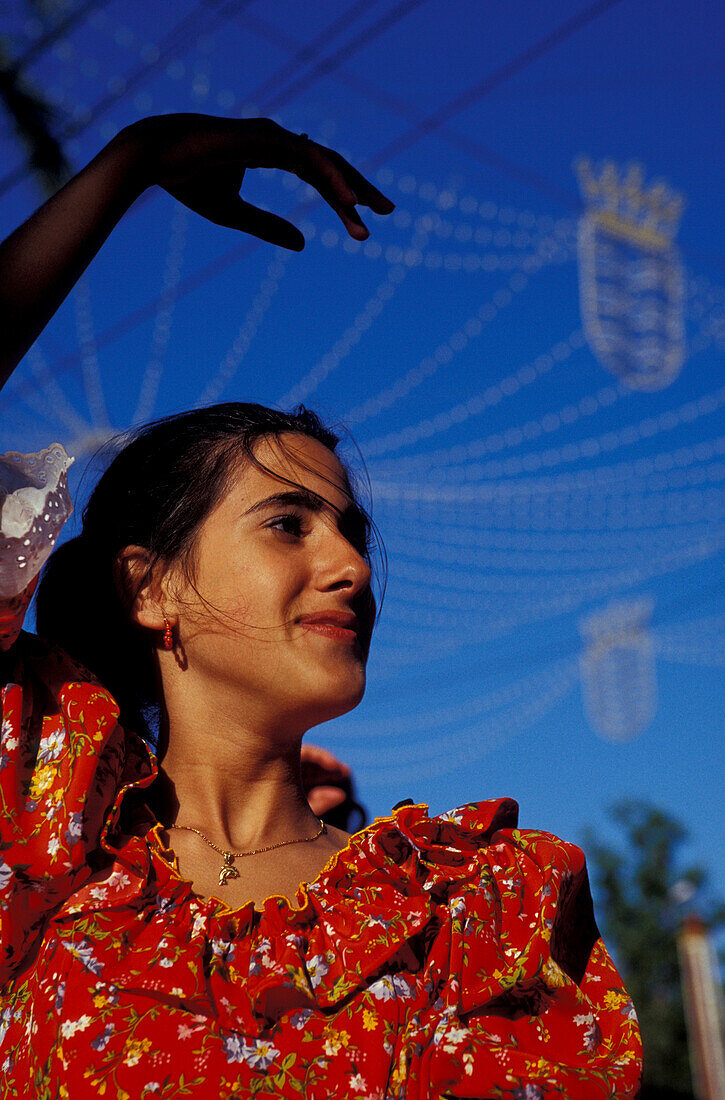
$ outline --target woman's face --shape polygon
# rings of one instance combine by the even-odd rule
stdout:
[[[362,699],[365,683],[365,665],[372,626],[369,567],[363,556],[365,529],[359,511],[351,500],[343,468],[333,453],[321,443],[303,434],[284,433],[279,441],[265,437],[254,448],[255,457],[270,473],[249,462],[243,463],[228,492],[206,519],[199,531],[193,557],[193,585],[178,576],[178,635],[192,683],[231,698],[251,720],[306,728],[352,709]]]

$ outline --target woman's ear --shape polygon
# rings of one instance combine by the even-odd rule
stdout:
[[[132,620],[145,628],[158,631],[164,629],[166,617],[164,611],[166,604],[161,563],[153,561],[149,549],[135,545],[128,545],[118,552],[114,564],[114,577],[119,595]]]

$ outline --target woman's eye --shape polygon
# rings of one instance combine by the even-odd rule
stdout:
[[[287,514],[276,518],[268,524],[269,527],[297,537],[301,537],[303,525],[301,517],[295,514]]]
[[[360,555],[364,556],[371,552],[371,540],[369,527],[366,521],[360,514],[357,513],[350,516],[340,527],[341,532]]]

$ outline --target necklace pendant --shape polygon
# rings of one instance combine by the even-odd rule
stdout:
[[[221,869],[219,876],[219,885],[223,886],[227,885],[228,880],[240,877],[239,872],[234,865],[234,855],[230,852],[224,852],[224,864]]]

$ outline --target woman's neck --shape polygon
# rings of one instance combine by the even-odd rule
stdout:
[[[161,761],[154,808],[163,824],[193,826],[219,846],[241,851],[307,835],[317,823],[301,784],[300,753],[302,735],[245,726],[237,719],[222,722],[207,714],[204,725],[170,720],[168,731],[168,747]]]

